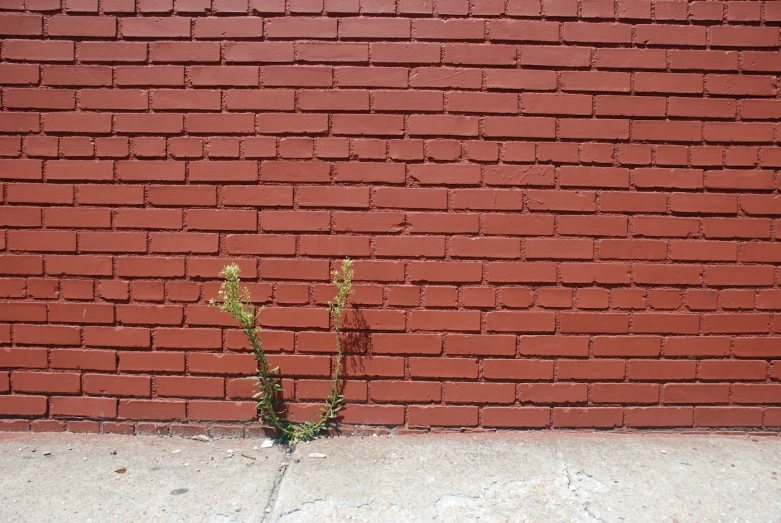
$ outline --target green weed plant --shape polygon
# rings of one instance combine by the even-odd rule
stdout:
[[[302,441],[310,440],[321,432],[343,407],[344,398],[339,389],[340,374],[343,357],[343,350],[340,335],[340,324],[342,313],[347,306],[352,292],[352,261],[346,257],[342,262],[340,276],[339,271],[332,271],[332,283],[336,291],[334,299],[328,303],[329,312],[334,325],[335,342],[337,353],[330,391],[320,412],[319,420],[299,423],[292,422],[279,411],[278,400],[282,392],[282,388],[279,367],[270,368],[260,337],[261,328],[257,323],[265,306],[257,307],[252,303],[249,291],[246,287],[242,287],[239,276],[240,268],[235,264],[228,265],[219,274],[224,278],[219,291],[219,301],[211,300],[210,304],[227,313],[240,324],[248,339],[250,347],[257,361],[257,375],[258,381],[254,384],[260,389],[254,396],[257,400],[257,407],[260,417],[270,422],[279,432],[282,438],[293,446]]]

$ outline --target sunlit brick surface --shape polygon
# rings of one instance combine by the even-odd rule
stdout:
[[[291,417],[313,417],[334,363],[327,307],[329,273],[345,255],[355,259],[355,309],[347,314],[344,423],[420,427],[777,427],[781,425],[781,311],[779,222],[781,1],[509,0],[81,0],[0,0],[0,180],[3,186],[0,210],[0,416],[7,420],[91,418],[113,421],[248,421],[255,418],[252,356],[235,324],[205,303],[216,295],[221,267],[237,262],[256,302],[263,303],[264,346],[281,370]]]

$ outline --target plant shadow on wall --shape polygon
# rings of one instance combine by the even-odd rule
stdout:
[[[246,335],[257,362],[258,392],[253,396],[258,400],[257,407],[260,417],[264,418],[276,427],[283,439],[291,446],[314,437],[327,427],[328,423],[336,418],[344,403],[344,397],[342,393],[342,365],[345,352],[341,336],[341,327],[342,317],[352,295],[352,261],[346,257],[342,262],[341,271],[332,271],[332,283],[336,292],[334,299],[328,302],[329,315],[334,325],[334,337],[336,349],[336,357],[331,382],[331,389],[320,412],[319,420],[296,423],[289,420],[283,413],[281,402],[282,388],[279,367],[270,368],[260,337],[261,327],[257,324],[264,307],[257,307],[252,303],[248,288],[242,288],[239,276],[240,268],[235,264],[226,266],[220,274],[224,279],[219,291],[219,302],[212,299],[209,304],[231,315],[240,325]],[[347,337],[345,345],[353,352],[357,342],[361,341],[361,333],[355,333]],[[359,319],[361,315],[357,314],[354,318]]]

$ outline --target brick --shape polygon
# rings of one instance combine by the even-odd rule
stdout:
[[[629,43],[631,40],[631,26],[626,24],[600,25],[596,26],[589,24],[565,23],[563,26],[564,38],[565,42],[586,43],[607,43],[611,44],[624,43]]]
[[[738,407],[697,407],[695,410],[695,426],[704,427],[759,427],[762,423],[762,410],[758,408]]]
[[[261,211],[260,218],[261,228],[266,231],[325,231],[329,229],[329,213],[321,211],[267,211]]]
[[[553,332],[555,328],[555,317],[553,313],[547,312],[534,312],[498,311],[486,313],[486,329],[491,332],[532,332],[536,333],[549,332]]]
[[[46,268],[47,274],[54,275],[100,276],[110,276],[112,271],[111,262],[111,258],[106,256],[82,256],[61,255],[59,256],[48,256],[46,262]]]
[[[101,423],[97,421],[91,421],[84,420],[80,421],[69,421],[67,424],[67,428],[68,432],[76,433],[91,434],[98,434],[100,431]]]
[[[594,248],[592,240],[584,239],[530,239],[525,241],[526,258],[530,260],[535,259],[578,259],[591,260],[594,256]]]
[[[43,17],[40,15],[14,15],[4,14],[0,19],[0,34],[7,36],[28,36],[41,35],[43,31]]]
[[[414,70],[409,79],[409,86],[417,88],[445,88],[468,89],[480,89],[482,82],[482,77],[477,70],[450,68],[428,68],[422,67]],[[384,87],[407,87],[406,74],[404,80],[399,79],[392,85],[383,84]]]
[[[662,401],[666,404],[696,404],[727,403],[729,394],[729,385],[725,384],[668,384],[663,386],[662,391]]]
[[[311,111],[360,111],[369,109],[369,95],[368,91],[352,91],[348,94],[339,92],[321,91],[301,91],[299,97],[299,105],[302,110]]]
[[[559,132],[562,138],[575,139],[584,139],[617,140],[629,138],[629,120],[613,119],[592,120],[570,119],[562,120]],[[643,122],[636,122],[637,125]]]
[[[79,249],[81,253],[100,252],[114,252],[145,253],[147,250],[147,242],[146,233],[140,232],[84,232],[79,235]]]
[[[254,235],[227,235],[227,248],[229,253],[234,254],[251,254],[274,255],[293,255],[295,252],[295,241],[293,237],[270,235],[264,235],[261,237]],[[214,250],[209,252],[216,252],[216,245]]]
[[[18,371],[12,373],[13,386],[14,392],[29,393],[62,394],[79,394],[81,391],[81,385],[80,374],[76,373],[67,373],[61,372],[55,373]]]
[[[609,305],[609,292],[605,289],[582,289],[577,292],[577,306],[581,309],[606,309]]]
[[[71,232],[61,231],[9,231],[8,240],[8,248],[17,251],[44,252],[76,252],[75,234]]]
[[[449,358],[445,359],[437,358],[413,358],[410,358],[410,376],[415,377],[444,378],[477,378],[477,365],[475,360],[463,358]]]
[[[377,238],[375,252],[378,257],[416,257],[420,256],[435,257],[444,257],[445,253],[445,238],[419,237],[389,237]]]
[[[547,262],[522,263],[512,262],[492,262],[487,265],[488,273],[488,281],[494,283],[547,283],[556,281],[556,268],[555,264]]]
[[[400,378],[404,376],[404,359],[396,357],[378,356],[369,358],[354,356],[350,356],[345,361],[345,371],[346,375],[360,377],[381,377],[386,378],[391,377]]]
[[[181,323],[183,314],[182,308],[178,306],[133,305],[116,305],[116,311],[117,321],[123,324],[130,325],[177,325]]]
[[[748,337],[746,338],[735,338],[735,357],[748,358],[775,357],[781,354],[781,345],[773,338]]]
[[[95,374],[84,374],[84,390],[87,394],[94,395],[106,395],[128,397],[149,397],[151,389],[151,383],[150,378],[141,376],[118,376]]]
[[[588,386],[584,384],[554,383],[553,384],[537,383],[539,384],[521,384],[518,388],[518,398],[521,403],[544,404],[586,404],[588,397]]]
[[[256,366],[253,355],[249,354],[222,354],[196,353],[188,355],[189,369],[192,374],[216,374],[221,375],[250,374],[254,373]]]
[[[15,325],[13,330],[16,343],[23,345],[37,345],[76,346],[81,345],[80,329],[78,327],[62,326],[43,326]]]
[[[183,17],[170,17],[166,18],[120,18],[122,37],[139,38],[179,38],[191,36],[190,19]]]
[[[32,422],[32,430],[35,432],[65,432],[65,423],[63,422],[52,420],[37,420]]]
[[[778,395],[779,389],[779,384],[747,384],[741,383],[733,385],[733,403],[742,404],[775,404],[779,403]]]
[[[94,38],[114,38],[117,34],[117,21],[115,17],[109,16],[82,16],[76,17],[60,15],[55,15],[48,20],[47,31],[49,36],[83,37]]]
[[[369,237],[343,236],[331,236],[327,237],[315,236],[302,236],[300,240],[299,252],[304,255],[313,256],[322,256],[331,255],[359,257],[364,256],[369,256]]]
[[[725,286],[746,285],[755,286],[772,285],[772,280],[773,272],[771,267],[766,265],[756,265],[751,267],[743,266],[707,266],[705,269],[705,280],[709,285],[716,286]]]
[[[772,141],[772,128],[766,123],[721,122],[706,122],[704,125],[704,132],[705,140],[709,142],[767,142]]]
[[[188,228],[195,230],[218,230],[241,231],[253,231],[257,230],[257,215],[255,211],[233,210],[189,210],[186,216]]]
[[[183,353],[169,352],[137,353],[133,352],[119,352],[119,368],[121,372],[168,372],[173,373],[184,372],[185,359]],[[161,395],[158,381],[158,386],[157,393]]]
[[[576,428],[589,427],[612,428],[623,424],[623,409],[615,407],[557,407],[553,409],[553,426],[560,428]]]
[[[408,424],[412,427],[445,426],[476,426],[478,421],[478,412],[477,407],[471,406],[412,406],[408,408]]]
[[[381,39],[393,39],[400,38],[405,39],[410,37],[411,31],[411,20],[400,18],[395,19],[389,18],[373,18],[371,19],[343,19],[340,28],[340,37],[350,39],[356,38]],[[334,25],[334,37],[335,35],[335,24]]]
[[[107,186],[95,184],[83,184],[77,186],[77,190],[78,194],[77,199],[80,204],[95,205],[118,205],[122,204],[133,205],[139,205],[143,203],[144,199],[144,192],[143,187],[123,186]]]
[[[559,360],[557,365],[558,369],[557,376],[557,380],[622,380],[625,375],[625,364],[624,360],[588,360],[584,361],[574,360]]]
[[[100,371],[116,371],[116,352],[108,350],[99,350],[59,349],[51,354],[51,367],[54,369],[76,369]]]
[[[39,41],[17,40],[7,39],[4,46],[3,57],[8,60],[55,62],[61,61],[65,62],[74,61],[74,43],[65,41]]]
[[[163,421],[172,420],[179,420],[184,418],[186,405],[184,401],[152,400],[123,400],[119,400],[118,415],[119,418]]]
[[[501,137],[508,138],[551,138],[555,137],[555,120],[551,118],[535,117],[489,117],[484,118],[484,136],[495,138]]]
[[[562,313],[560,319],[561,324],[559,329],[563,333],[624,333],[628,332],[628,315],[619,313],[614,313],[610,314],[604,313]]]
[[[598,357],[619,357],[623,356],[636,357],[659,357],[661,346],[661,338],[657,336],[633,336],[631,337],[594,337],[594,355]]]
[[[0,414],[7,416],[39,417],[45,415],[47,411],[47,399],[45,396],[9,395],[4,395],[0,397]],[[27,422],[23,422],[17,430],[27,430]]]
[[[674,260],[687,260],[691,261],[702,260],[731,261],[737,261],[737,242],[720,241],[674,240],[670,242],[671,250],[671,258]]]
[[[78,44],[79,57],[82,62],[91,63],[109,62],[132,63],[146,61],[147,55],[147,44],[139,42],[89,42],[85,41]]]
[[[485,35],[485,22],[481,20],[436,19],[434,20],[423,20],[413,20],[415,33],[418,40],[483,40]]]
[[[627,232],[627,221],[626,217],[611,216],[599,216],[577,215],[569,216],[559,216],[558,228],[559,234],[577,236],[626,236]]]
[[[378,381],[372,383],[370,394],[373,401],[380,402],[394,402],[425,403],[436,402],[441,399],[441,384],[437,382],[415,381],[416,382],[396,381]],[[299,382],[299,391],[301,386],[301,382]]]
[[[3,75],[2,83],[13,85],[37,84],[40,78],[40,66],[29,64],[22,64],[4,63],[0,65],[0,71]]]
[[[482,266],[480,263],[468,262],[413,262],[410,265],[410,280],[415,281],[440,282],[445,281],[474,282],[479,282],[482,278]]]
[[[84,341],[86,346],[91,347],[106,347],[131,349],[144,349],[151,347],[150,335],[150,331],[144,328],[110,327],[95,327],[89,326],[84,328]]]
[[[276,18],[278,19],[267,20],[265,30],[267,38],[291,39],[302,38],[327,39],[336,38],[337,34],[337,19],[301,18]]]
[[[345,410],[341,415],[339,420],[345,423],[375,425],[393,425],[402,423],[404,418],[404,410],[401,406],[393,405],[353,405]]]
[[[737,201],[734,196],[722,194],[692,194],[674,193],[670,199],[670,207],[673,212],[699,214],[735,214],[737,211]]]
[[[256,406],[255,402],[237,402],[197,400],[188,401],[188,419],[200,420],[239,421],[247,421],[256,419],[257,415]]]
[[[703,317],[704,322],[703,327],[703,332],[708,333],[764,333],[769,331],[769,315],[758,313],[749,313],[747,314],[705,314]]]
[[[209,18],[196,18],[193,30],[193,36],[197,39],[226,39],[255,38],[262,37],[262,24],[260,19],[235,17],[211,17]]]
[[[779,33],[773,28],[760,28],[756,31],[752,31],[749,27],[714,27],[711,32],[711,45],[714,47],[775,47],[779,45]]]
[[[515,336],[505,335],[471,335],[453,334],[447,336],[447,353],[453,355],[472,355],[479,356],[483,355],[510,356],[514,355],[516,351],[516,340]]]
[[[480,317],[479,312],[473,311],[430,311],[415,311],[410,314],[410,329],[413,331],[479,331],[479,323]]]
[[[139,228],[162,229],[180,229],[182,226],[182,213],[180,210],[168,209],[132,209],[118,209],[114,223],[119,228]],[[153,188],[150,187],[150,197]]]
[[[550,161],[566,163],[577,163],[579,154],[577,144],[565,143],[542,143],[539,148],[539,159],[542,161]],[[591,102],[589,100],[589,107],[591,106]]]
[[[716,360],[706,360],[701,363],[698,376],[701,380],[714,381],[739,381],[762,380],[766,379],[767,365],[765,361],[738,361]]]
[[[653,404],[658,402],[659,398],[659,385],[653,384],[635,384],[621,383],[619,384],[597,384],[591,385],[591,396],[593,404]]]
[[[50,413],[54,416],[83,417],[96,419],[115,418],[117,413],[117,400],[113,398],[73,397],[72,398],[55,396],[51,398],[51,406]]]
[[[220,93],[216,91],[193,91],[171,90],[153,90],[151,93],[151,108],[159,110],[186,110],[190,109],[199,110],[220,110]]]
[[[525,93],[521,95],[521,103],[523,114],[559,115],[561,114],[568,115],[591,115],[592,111],[592,100],[591,96],[579,94],[558,94],[536,93]]]
[[[183,233],[158,233],[150,235],[150,252],[173,253],[216,253],[218,249],[218,236],[213,234]]]
[[[474,403],[481,404],[512,404],[515,400],[515,385],[510,383],[478,383],[446,382],[444,385],[444,400],[446,403],[457,404]]]
[[[485,360],[483,364],[483,372],[486,379],[493,380],[497,379],[504,380],[549,381],[553,380],[554,366],[554,361],[538,360],[519,360],[494,359],[490,360]]]
[[[544,428],[549,426],[551,416],[549,408],[524,407],[487,407],[483,409],[483,426],[487,427],[506,428]]]
[[[694,413],[694,409],[690,407],[632,407],[626,409],[626,426],[637,427],[690,427],[693,425]]]
[[[613,19],[616,15],[614,6],[610,2],[606,2],[603,0],[589,0],[584,3],[582,11],[582,17],[586,19],[605,18]]]
[[[229,63],[248,63],[252,62],[281,63],[293,62],[294,58],[294,48],[292,43],[282,42],[240,42],[228,41],[225,47],[225,60]]]
[[[520,336],[520,355],[550,357],[557,356],[580,357],[588,356],[589,348],[589,341],[588,337],[582,336],[569,336],[558,339],[552,339],[546,336]]]

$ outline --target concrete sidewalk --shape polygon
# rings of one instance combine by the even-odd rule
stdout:
[[[174,438],[15,433],[0,434],[0,521],[202,521],[206,522],[447,521],[513,522],[518,521],[780,521],[781,509],[781,437],[637,434],[582,434],[547,432],[541,433],[404,436],[324,439],[299,446],[290,456],[281,447],[262,448],[260,440],[218,440],[205,442]]]

